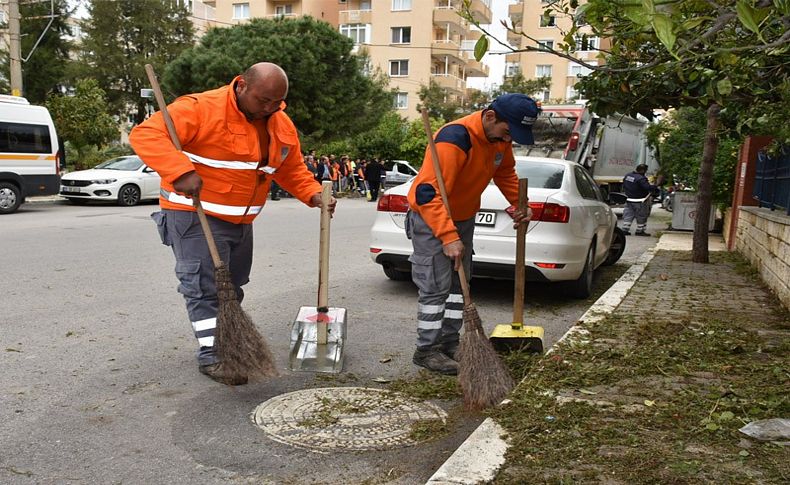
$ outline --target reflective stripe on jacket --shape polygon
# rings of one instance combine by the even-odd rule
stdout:
[[[303,162],[297,132],[290,118],[281,110],[270,116],[265,127],[269,135],[268,152],[262,156],[258,129],[264,129],[263,121],[249,122],[238,109],[233,88],[238,77],[231,84],[211,91],[181,97],[167,107],[184,151],[178,151],[170,140],[162,115],[158,112],[131,131],[130,143],[141,159],[161,176],[160,206],[166,209],[194,211],[191,199],[174,192],[173,182],[183,175],[194,170],[203,180],[200,198],[206,212],[220,219],[234,223],[251,223],[265,204],[272,179],[287,191],[308,205],[312,196],[322,190]]]
[[[516,205],[518,201],[518,182],[511,142],[488,142],[483,127],[481,110],[441,127],[434,137],[453,219],[459,222],[474,217],[480,207],[482,193],[489,183],[493,179],[510,204]],[[445,208],[440,194],[429,147],[425,151],[423,164],[408,193],[410,209],[417,212],[430,227],[436,237],[446,244],[460,239],[455,227]]]

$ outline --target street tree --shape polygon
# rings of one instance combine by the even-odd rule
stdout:
[[[558,0],[547,4],[543,15],[568,18],[571,27],[562,32],[565,38],[553,48],[542,46],[516,26],[506,26],[508,30],[526,37],[528,46],[513,51],[547,51],[580,64],[594,72],[578,81],[576,87],[588,100],[592,110],[601,115],[620,113],[629,115],[642,114],[651,118],[655,109],[697,107],[706,111],[706,128],[697,187],[698,191],[692,258],[696,262],[708,262],[708,221],[711,208],[711,192],[713,165],[716,155],[722,111],[738,113],[736,128],[745,133],[765,131],[790,141],[786,122],[781,126],[769,126],[767,122],[780,116],[777,109],[788,82],[788,51],[790,47],[790,0],[738,0],[730,2],[687,0],[681,1],[659,0],[590,0],[582,4],[577,0]],[[598,65],[575,56],[591,36],[606,39],[610,47],[600,51]],[[479,60],[489,48],[488,32],[476,44],[475,55]],[[465,0],[464,15],[471,21],[470,0]]]
[[[19,5],[21,42],[23,94],[32,104],[42,104],[49,93],[60,90],[64,80],[64,74],[67,68],[71,44],[67,38],[73,34],[67,22],[73,11],[69,6],[67,0],[56,0],[52,2],[24,2]],[[0,89],[8,91],[8,75],[10,68],[8,50],[4,45],[0,58],[3,74]]]
[[[196,46],[185,51],[167,67],[163,77],[164,84],[174,96],[218,87],[229,82],[248,67],[260,61],[272,62],[281,66],[288,74],[290,85],[287,100],[287,111],[299,130],[308,135],[314,144],[323,143],[374,127],[385,112],[392,109],[393,95],[386,88],[386,79],[378,72],[366,74],[367,58],[352,53],[353,41],[336,31],[330,24],[306,16],[297,18],[263,19],[258,18],[241,25],[210,30]]]
[[[184,2],[153,0],[92,0],[88,5],[89,21],[85,22],[80,65],[77,75],[94,78],[107,95],[112,111],[122,116],[133,114],[135,123],[141,123],[146,117],[146,100],[140,97],[140,90],[149,87],[144,65],[150,63],[158,73],[183,50],[193,44],[193,28]]]
[[[78,154],[77,167],[84,163],[87,151],[94,147],[100,148],[114,139],[118,137],[118,124],[111,115],[104,91],[99,86],[97,81],[93,79],[83,79],[76,82],[74,95],[57,94],[51,95],[46,99],[46,105],[49,110],[59,134],[62,139],[70,143],[76,150]]]
[[[536,79],[527,79],[520,71],[511,76],[505,77],[503,83],[492,90],[491,95],[492,100],[502,94],[509,93],[517,93],[526,94],[532,96],[542,91],[551,87],[551,77],[540,77]]]

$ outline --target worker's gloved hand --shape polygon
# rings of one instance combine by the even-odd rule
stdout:
[[[202,187],[202,179],[195,170],[181,175],[173,184],[175,191],[188,197],[194,197],[198,196]]]
[[[531,208],[527,207],[526,214],[516,208],[516,207],[512,205],[505,209],[505,210],[511,217],[514,221],[513,229],[517,229],[520,224],[528,224],[528,223],[532,216],[532,212]]]
[[[454,261],[454,268],[457,272],[460,268],[462,263],[464,251],[464,244],[459,240],[457,240],[443,245],[443,252],[446,256]]]
[[[322,208],[322,197],[320,192],[315,194],[311,197],[310,204],[315,207]],[[336,208],[337,200],[333,197],[331,197],[329,202],[328,209],[332,217]]]

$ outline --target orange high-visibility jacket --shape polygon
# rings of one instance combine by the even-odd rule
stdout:
[[[238,109],[233,87],[238,77],[229,85],[202,93],[184,96],[167,106],[183,149],[179,152],[170,140],[162,114],[158,112],[131,131],[130,143],[141,159],[161,176],[160,206],[164,209],[194,211],[192,200],[174,191],[173,182],[190,171],[196,171],[203,181],[200,197],[204,210],[212,216],[233,223],[250,224],[265,205],[272,178],[288,192],[307,204],[321,188],[303,162],[297,132],[291,119],[281,110],[271,115],[265,127],[268,134],[268,153],[262,156],[258,128],[263,129],[263,121],[249,122]]]
[[[422,166],[408,193],[410,209],[417,212],[429,226],[436,237],[446,244],[461,239],[452,220],[462,221],[474,217],[480,207],[482,193],[492,178],[508,201],[514,205],[518,203],[518,182],[511,142],[489,142],[484,133],[481,110],[443,126],[434,137],[452,215],[452,219],[448,215],[440,194],[429,147],[427,147]]]

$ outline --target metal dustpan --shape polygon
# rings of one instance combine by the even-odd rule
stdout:
[[[318,306],[304,306],[300,308],[291,330],[290,345],[289,366],[292,371],[338,373],[342,371],[344,359],[343,348],[345,341],[347,311],[343,308],[328,307],[329,240],[331,216],[328,209],[328,205],[331,199],[332,181],[323,181],[322,186],[322,200],[320,236]]]
[[[543,346],[544,328],[537,326],[524,326],[523,321],[523,315],[525,284],[525,271],[526,225],[521,225],[517,228],[513,317],[512,323],[497,325],[489,338],[495,349],[502,352],[520,350],[525,350],[538,353],[543,353]],[[528,206],[527,189],[529,181],[525,178],[519,180],[519,211],[527,211]]]

